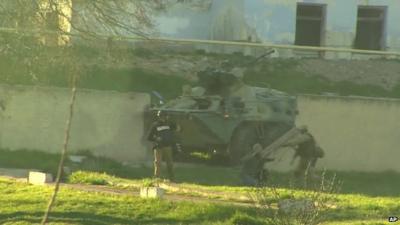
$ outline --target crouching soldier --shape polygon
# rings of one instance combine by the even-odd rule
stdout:
[[[315,174],[315,167],[318,159],[324,157],[324,151],[317,144],[313,136],[309,132],[306,126],[299,127],[300,134],[286,143],[285,146],[294,148],[295,152],[292,163],[293,163],[296,158],[299,157],[299,162],[294,172],[295,178],[300,178],[304,176],[316,179],[317,177]]]
[[[167,166],[168,178],[172,181],[174,180],[173,161],[173,149],[176,144],[175,132],[178,131],[178,126],[172,121],[170,121],[168,114],[164,112],[159,111],[157,115],[157,120],[152,126],[148,135],[147,139],[155,144],[153,148],[154,152],[154,178],[160,178],[161,166],[162,158],[166,161]]]
[[[241,176],[242,184],[246,186],[257,186],[261,185],[267,181],[268,177],[268,172],[264,167],[265,163],[273,161],[273,159],[272,158],[262,157],[261,152],[263,148],[260,144],[255,144],[252,149],[254,152],[258,152],[253,156],[245,161],[242,168],[240,176]]]

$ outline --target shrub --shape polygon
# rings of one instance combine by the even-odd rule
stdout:
[[[316,187],[315,182],[311,189],[304,190],[301,194],[294,189],[289,191],[288,193],[278,189],[275,187],[269,187],[265,186],[256,188],[254,192],[250,194],[256,203],[262,207],[262,211],[264,215],[268,215],[270,222],[267,224],[282,225],[315,225],[321,223],[326,219],[322,212],[323,212],[331,208],[335,208],[337,197],[341,183],[336,180],[336,174],[330,179],[325,179],[325,172],[323,172],[320,181],[319,187]],[[278,210],[274,205],[278,202]],[[307,189],[307,184],[304,185]],[[306,177],[305,180],[309,180]]]
[[[94,172],[89,173],[82,171],[78,171],[73,173],[69,176],[68,180],[70,183],[79,184],[101,185],[106,185],[110,184],[110,183],[113,178],[113,177],[104,173],[103,174],[99,173],[92,173]]]

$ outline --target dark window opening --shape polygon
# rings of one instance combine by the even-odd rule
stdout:
[[[311,4],[297,3],[296,27],[295,45],[314,46],[321,46],[322,44],[324,34],[325,24],[326,10],[326,6],[322,4]]]
[[[373,50],[383,50],[385,47],[385,31],[386,11],[386,7],[382,6],[359,6],[358,11],[356,36],[354,46],[356,49]]]

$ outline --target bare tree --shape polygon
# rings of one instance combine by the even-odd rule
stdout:
[[[68,22],[71,27],[75,28],[76,34],[85,35],[89,33],[93,35],[103,31],[111,32],[115,34],[123,32],[139,35],[148,35],[153,23],[151,16],[152,11],[162,8],[162,2],[158,0],[154,0],[150,1],[146,0],[2,0],[0,3],[0,16],[2,19],[2,26],[7,28],[28,29],[35,28],[36,32],[39,30],[46,30],[50,29],[54,31],[65,32],[69,32],[64,26],[61,21]],[[52,26],[47,25],[52,24]]]
[[[134,35],[146,37],[154,33],[154,23],[152,15],[164,7],[164,0],[1,0],[0,5],[0,55],[13,60],[14,68],[8,70],[19,69],[22,65],[26,67],[33,80],[38,84],[43,81],[37,78],[40,74],[42,78],[44,70],[52,66],[71,68],[71,65],[77,66],[83,57],[78,45],[101,43],[96,46],[112,47],[113,41],[109,35]]]
[[[70,41],[74,38],[88,42],[107,39],[107,35],[130,34],[147,37],[153,30],[152,12],[161,8],[161,2],[156,0],[39,0],[0,0],[0,57],[11,59],[15,64],[15,68],[26,67],[25,73],[31,76],[34,81],[39,73],[44,73],[50,76],[54,75],[47,69],[54,66],[64,68],[64,73],[71,82],[71,99],[62,148],[62,152],[56,179],[56,184],[53,195],[49,201],[42,224],[46,224],[50,213],[56,199],[62,174],[62,170],[67,151],[74,105],[77,92],[76,84],[80,76],[85,73],[85,63],[81,63],[83,57],[81,49]],[[40,84],[44,80],[39,80],[36,84]]]

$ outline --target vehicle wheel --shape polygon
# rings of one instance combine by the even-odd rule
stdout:
[[[237,165],[240,161],[240,159],[248,153],[252,151],[253,146],[258,143],[265,147],[270,144],[289,130],[292,126],[284,124],[266,123],[251,123],[239,126],[232,136],[228,151],[229,151],[232,164]]]

